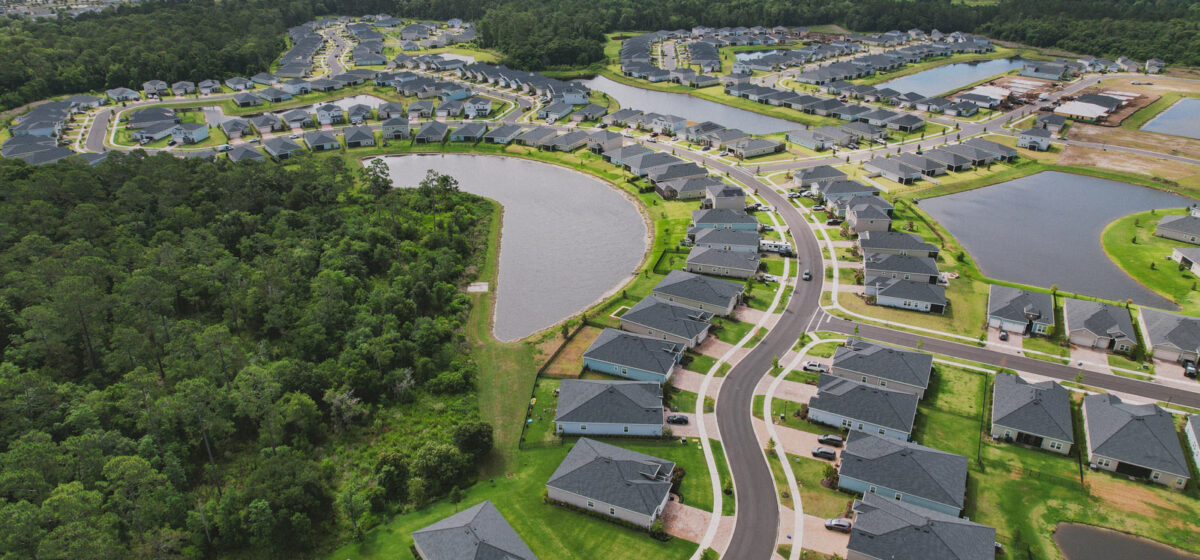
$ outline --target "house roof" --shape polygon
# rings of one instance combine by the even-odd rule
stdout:
[[[794,174],[794,179],[802,184],[806,184],[823,180],[832,180],[843,179],[847,177],[845,173],[829,165],[819,165],[814,167],[797,170]]]
[[[587,438],[580,438],[548,480],[547,486],[559,489],[644,515],[653,515],[666,498],[672,485],[669,478],[675,467],[673,462],[603,443]]]
[[[1024,130],[1020,132],[1020,136],[1026,136],[1038,138],[1043,138],[1047,139],[1052,137],[1052,134],[1049,130],[1041,128],[1029,128],[1031,129]]]
[[[704,228],[695,234],[695,244],[713,244],[754,247],[756,251],[759,246],[761,237],[759,233],[750,231],[709,228]]]
[[[754,216],[741,211],[726,209],[701,209],[692,212],[693,225],[703,224],[758,224],[758,220]]]
[[[961,560],[993,560],[996,554],[994,548],[996,533],[995,529],[960,518],[868,493],[852,505],[856,515],[848,544],[848,550],[873,558]]]
[[[705,332],[711,324],[713,313],[701,311],[651,295],[644,298],[637,304],[622,315],[621,320],[649,328],[663,333],[691,339]]]
[[[1074,443],[1069,392],[1057,383],[1050,381],[1031,383],[1016,375],[1007,373],[1000,373],[995,376],[992,420],[994,424],[1036,435],[1070,443]]]
[[[337,142],[336,135],[331,131],[316,130],[304,133],[304,140],[310,147],[320,145],[336,143]]]
[[[827,198],[841,196],[849,196],[863,194],[878,194],[878,190],[876,187],[865,185],[856,181],[850,180],[836,180],[824,186],[819,188],[820,193]]]
[[[881,271],[929,275],[934,276],[939,275],[936,260],[929,257],[893,254],[889,253],[864,253],[864,270],[869,274],[873,271]]]
[[[447,124],[437,121],[431,121],[427,123],[417,132],[416,137],[421,138],[433,138],[440,139],[444,137],[449,130]]]
[[[900,278],[875,277],[866,279],[865,283],[876,287],[877,297],[887,297],[927,303],[934,305],[946,306],[947,302],[945,295],[945,287],[940,285],[914,281]]]
[[[1164,216],[1156,226],[1156,230],[1161,229],[1167,229],[1189,235],[1200,235],[1200,217],[1193,216],[1189,214],[1180,216]]]
[[[687,259],[688,265],[692,264],[740,270],[756,271],[762,262],[757,252],[734,251],[712,248],[696,247],[691,250]]]
[[[708,277],[681,270],[672,270],[653,290],[654,295],[677,297],[720,307],[726,307],[743,293],[745,288],[743,284]]]
[[[587,358],[668,376],[672,371],[677,361],[676,357],[684,351],[681,345],[663,340],[621,331],[609,328],[604,330],[582,355]]]
[[[869,167],[880,172],[884,172],[894,174],[901,177],[910,177],[914,175],[921,175],[921,169],[905,163],[895,158],[887,158],[877,157],[870,160],[864,164],[864,168]]]
[[[261,152],[249,146],[243,144],[235,146],[227,152],[228,158],[232,161],[237,162],[245,160],[262,161],[266,158]]]
[[[1064,313],[1068,330],[1073,331],[1079,329],[1085,329],[1095,335],[1117,339],[1124,338],[1130,340],[1136,340],[1136,333],[1133,326],[1129,311],[1114,305],[1100,302],[1067,298],[1064,303]]]
[[[833,367],[856,373],[863,374],[922,388],[928,388],[934,356],[925,353],[905,350],[876,344],[855,338],[849,338],[843,346],[838,347],[833,356]]]
[[[911,496],[960,509],[964,506],[968,471],[968,459],[963,456],[938,450],[913,443],[856,431],[851,431],[845,448],[841,455],[839,475],[856,479],[875,486],[884,487]]]
[[[916,414],[918,398],[916,395],[886,389],[824,374],[819,378],[817,395],[811,398],[809,403],[810,409],[816,409],[904,432],[911,432]]]
[[[560,384],[555,421],[564,422],[661,425],[663,421],[663,390],[661,385],[652,382],[567,379]]]
[[[485,124],[477,122],[473,122],[471,123],[466,123],[455,130],[454,135],[461,137],[473,138],[480,137],[487,132],[487,127]]]
[[[295,151],[301,151],[302,149],[297,143],[288,138],[280,137],[266,138],[262,143],[264,147],[274,154],[285,153],[289,153]]]
[[[1143,306],[1141,313],[1143,332],[1153,348],[1162,345],[1174,347],[1184,351],[1193,352],[1200,351],[1200,319],[1166,312]]]
[[[363,125],[365,126],[355,126],[344,129],[345,139],[347,143],[354,141],[374,141],[374,135],[370,127]]]
[[[1024,323],[1032,319],[1035,324],[1054,325],[1054,310],[1053,299],[1050,294],[1038,292],[1031,292],[1010,287],[992,284],[990,287],[988,303],[988,317],[995,317],[1015,322]]]
[[[650,179],[656,182],[663,181],[669,181],[708,174],[706,170],[695,163],[691,162],[681,162],[664,166],[651,170],[649,174]]]
[[[533,553],[490,501],[486,501],[412,533],[413,542],[419,547],[424,560],[538,560]]]
[[[1136,405],[1124,402],[1117,396],[1110,394],[1095,394],[1084,397],[1084,411],[1086,422],[1088,444],[1093,454],[1190,479],[1190,471],[1176,432],[1172,416],[1161,408],[1153,404]]]

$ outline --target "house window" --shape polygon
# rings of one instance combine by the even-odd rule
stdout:
[[[621,368],[621,374],[623,375],[627,375],[628,373],[627,368],[623,368],[625,367]]]
[[[628,426],[624,426],[623,429],[624,432],[627,433],[629,432],[629,428]]]
[[[902,498],[902,494],[900,493],[895,493],[895,495],[894,497],[896,501],[900,501]]]
[[[879,385],[882,387],[886,387],[886,380],[880,380]]]
[[[878,431],[879,434],[881,435],[885,435],[885,429],[881,428]]]
[[[580,425],[580,429],[581,431],[585,431],[586,429],[586,425]]]
[[[1176,481],[1176,485],[1181,487],[1184,486],[1185,482],[1186,482],[1185,479],[1181,478],[1177,478]]]
[[[1153,471],[1151,478],[1156,481],[1159,480],[1160,476],[1160,473],[1156,471],[1154,473]]]
[[[1004,435],[1005,438],[1010,438],[1011,436],[1011,431],[1009,430],[1005,430]]]
[[[846,428],[850,428],[852,426],[852,422],[846,419],[843,419],[841,423],[842,427]]]
[[[869,489],[869,493],[874,494],[876,493],[877,488],[874,486],[870,486]]]
[[[1061,442],[1050,442],[1049,447],[1050,449],[1055,450],[1060,450],[1064,447],[1063,446]]]
[[[594,508],[594,502],[590,500],[587,502],[587,506],[590,508]]]
[[[858,423],[857,429],[859,430],[863,430],[864,427],[862,423]]]
[[[614,515],[615,517],[615,508],[611,507],[609,509],[609,515]]]
[[[867,376],[862,376],[861,379],[862,382],[864,383],[868,382],[868,380]]]

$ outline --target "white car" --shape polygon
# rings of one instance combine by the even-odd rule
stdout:
[[[826,365],[819,362],[813,361],[805,361],[802,367],[803,371],[822,373],[828,373],[830,368]]]
[[[780,280],[776,277],[772,275],[768,274],[764,274],[761,279],[765,282],[774,283],[778,283]]]

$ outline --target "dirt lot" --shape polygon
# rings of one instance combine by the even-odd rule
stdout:
[[[589,326],[582,329],[570,342],[547,368],[545,374],[552,377],[567,378],[577,378],[582,370],[583,362],[582,355],[603,330]],[[554,350],[550,349],[547,355]]]
[[[1109,115],[1098,125],[1108,127],[1117,127],[1128,117],[1158,100],[1162,96],[1130,91],[1123,89],[1092,87],[1082,91],[1080,95],[1087,94],[1142,93],[1136,97],[1130,98],[1125,95],[1114,95],[1117,97],[1126,100],[1125,104],[1115,112]]]
[[[1070,145],[1059,158],[1059,163],[1065,165],[1089,166],[1118,171],[1141,174],[1166,179],[1178,183],[1181,191],[1197,192],[1200,188],[1200,171],[1197,167],[1176,161],[1133,154]],[[1092,127],[1106,135],[1116,132],[1125,132],[1106,128]],[[1113,143],[1108,136],[1089,140]],[[1082,127],[1073,124],[1072,133]]]
[[[1068,139],[1124,146],[1174,155],[1179,155],[1194,158],[1200,158],[1200,140],[1171,135],[1143,131],[1092,125],[1081,123],[1074,123],[1069,127],[1067,135]]]
[[[992,81],[991,84],[1012,90],[1014,94],[1031,100],[1036,99],[1039,94],[1052,92],[1061,87],[1054,82],[1021,76],[1004,76]],[[1032,87],[1032,84],[1040,84],[1036,87]]]

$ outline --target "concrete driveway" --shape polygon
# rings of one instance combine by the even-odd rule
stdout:
[[[829,555],[837,555],[842,558],[846,558],[849,535],[825,529],[823,519],[806,514],[803,521],[804,533],[803,548]]]
[[[1071,344],[1069,348],[1070,354],[1071,364],[1076,366],[1080,362],[1096,364],[1108,364],[1108,352],[1102,349],[1099,349]]]

